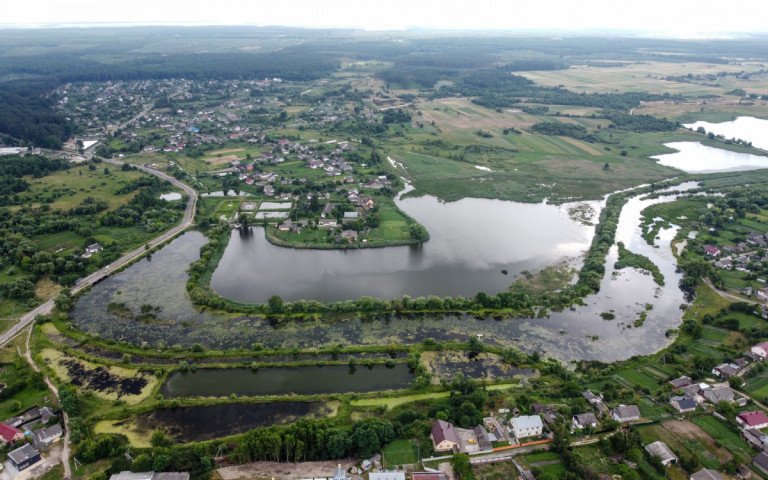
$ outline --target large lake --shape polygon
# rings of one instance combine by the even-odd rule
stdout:
[[[657,159],[660,164],[671,167],[690,173],[707,173],[745,171],[768,168],[768,157],[764,156],[730,151],[704,145],[698,142],[671,142],[663,145],[678,151],[673,153],[658,155],[651,158]]]
[[[726,138],[731,139],[735,138],[752,142],[753,146],[763,149],[768,150],[768,120],[751,117],[741,116],[730,122],[713,123],[700,121],[690,124],[686,124],[683,126],[695,130],[702,126],[708,133],[711,132],[717,135],[722,135]]]
[[[200,232],[187,232],[156,253],[96,285],[78,300],[71,317],[80,329],[111,339],[162,347],[199,343],[212,348],[248,347],[256,341],[266,347],[308,348],[334,344],[362,345],[418,342],[429,337],[444,340],[464,340],[479,334],[490,344],[515,345],[526,351],[539,351],[564,361],[587,359],[608,362],[656,352],[670,342],[664,332],[680,325],[684,298],[677,285],[680,279],[671,246],[677,227],[661,229],[653,246],[643,240],[639,226],[641,211],[652,204],[674,200],[679,193],[696,185],[689,183],[670,189],[666,196],[650,199],[641,196],[630,199],[620,216],[616,237],[632,251],[648,256],[665,275],[665,287],[656,286],[651,277],[631,268],[615,272],[616,246],[610,250],[600,292],[585,299],[586,305],[561,312],[550,312],[543,318],[494,320],[456,314],[413,318],[380,317],[370,319],[352,315],[331,321],[299,321],[275,323],[266,318],[217,313],[194,307],[185,290],[186,270],[207,240]],[[365,293],[388,297],[402,292],[412,295],[443,291],[473,294],[479,290],[500,291],[514,279],[512,274],[578,255],[587,247],[594,229],[571,220],[565,207],[470,199],[444,204],[431,197],[398,199],[399,206],[428,228],[433,238],[419,250],[406,247],[344,252],[325,252],[282,249],[266,244],[260,231],[242,237],[236,231],[227,252],[228,264],[217,269],[217,276],[225,272],[243,284],[240,295],[264,298],[265,278],[272,278],[271,293],[287,292],[285,298],[301,298],[311,292],[330,292],[316,298],[351,298]],[[108,311],[109,302],[123,303],[137,316],[143,304],[161,306],[156,319],[140,321]],[[722,149],[701,150],[703,163]],[[631,326],[644,310],[648,317],[640,328]],[[384,280],[408,283],[408,289],[383,284]],[[599,313],[613,311],[615,320],[603,320]],[[286,265],[269,258],[264,252],[286,259]],[[743,133],[734,135],[758,143]],[[508,268],[510,275],[501,275],[501,268]]]
[[[658,160],[660,164],[682,170],[688,173],[710,173],[736,171],[745,171],[768,168],[768,157],[764,156],[730,151],[703,145],[698,142],[672,142],[664,145],[678,151],[674,153],[660,155],[652,157]],[[740,139],[751,142],[756,148],[768,149],[768,120],[751,117],[739,117],[732,121],[719,123],[713,123],[700,121],[683,126],[695,130],[702,126],[707,132],[723,136],[728,139]]]
[[[514,276],[526,270],[534,271],[563,259],[577,259],[589,247],[595,227],[580,223],[569,216],[570,205],[529,204],[495,200],[468,198],[449,203],[442,202],[431,196],[397,199],[398,207],[425,226],[430,234],[430,240],[423,245],[353,250],[300,250],[274,246],[265,239],[263,228],[257,227],[247,231],[233,230],[228,245],[210,284],[221,296],[239,301],[263,303],[274,293],[288,300],[311,299],[330,301],[354,299],[367,295],[383,298],[399,297],[404,295],[473,296],[480,291],[498,293],[510,285]],[[597,213],[601,205],[597,201],[582,205]]]
[[[689,183],[669,192],[670,196],[653,199],[633,198],[623,210],[618,226],[617,239],[625,242],[631,250],[648,255],[666,275],[666,287],[659,288],[649,276],[632,269],[615,272],[616,248],[611,249],[600,293],[585,298],[586,305],[561,312],[553,312],[543,318],[492,320],[463,315],[446,315],[412,318],[381,317],[372,319],[353,315],[334,321],[303,321],[272,323],[268,318],[221,314],[194,307],[185,290],[186,267],[199,257],[199,249],[207,241],[200,232],[187,232],[147,259],[143,259],[125,270],[100,282],[78,300],[72,314],[73,322],[84,331],[98,334],[105,338],[155,346],[191,345],[197,343],[213,348],[243,348],[257,342],[266,347],[306,348],[337,344],[355,345],[416,343],[428,338],[465,341],[472,336],[480,334],[486,342],[499,345],[515,345],[525,351],[539,351],[563,360],[593,359],[611,361],[654,352],[670,342],[664,332],[679,325],[683,300],[670,243],[676,228],[662,229],[654,248],[641,239],[639,226],[640,212],[651,204],[672,200],[677,191],[695,186]],[[129,316],[112,314],[108,308],[110,302],[123,303],[137,316],[143,304],[162,306],[157,319],[140,321]],[[646,302],[655,305],[642,328],[629,328],[645,309]],[[617,319],[605,322],[598,314],[613,310]]]

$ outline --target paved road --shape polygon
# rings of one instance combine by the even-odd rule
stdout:
[[[143,166],[137,166],[138,169],[167,181],[184,191],[188,197],[187,205],[182,221],[176,226],[148,242],[148,246],[152,247],[165,242],[180,233],[193,224],[198,194],[194,189],[173,177],[154,169]],[[73,294],[93,285],[144,254],[146,250],[145,245],[126,254],[111,264],[98,270],[84,278],[78,280],[76,284],[70,289]],[[36,316],[51,313],[55,302],[51,299],[20,317],[19,321],[8,330],[0,335],[0,347],[5,345],[33,323]],[[104,161],[121,167],[124,162],[109,159]]]

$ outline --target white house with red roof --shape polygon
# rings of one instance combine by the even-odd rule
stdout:
[[[762,411],[751,411],[747,412],[743,412],[738,414],[735,421],[741,426],[745,428],[756,429],[762,429],[768,427],[768,416]]]
[[[702,248],[704,248],[704,253],[707,255],[715,257],[720,255],[721,252],[719,248],[713,245],[706,245]]]
[[[22,431],[14,427],[7,425],[3,423],[0,423],[0,441],[6,444],[10,444],[25,437]]]
[[[761,343],[753,346],[750,350],[752,353],[764,359],[768,357],[768,342],[763,342]]]

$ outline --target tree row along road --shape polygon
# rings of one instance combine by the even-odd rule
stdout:
[[[149,241],[146,245],[153,247],[165,242],[183,231],[193,224],[198,196],[197,192],[193,188],[171,176],[157,170],[144,166],[137,166],[138,169],[147,173],[168,181],[185,192],[188,198],[185,212],[182,221],[176,226],[157,237]],[[93,285],[121,268],[146,253],[146,246],[142,246],[124,255],[114,262],[79,280],[70,290],[74,294]],[[36,316],[51,313],[55,302],[51,299],[20,317],[19,321],[8,330],[0,335],[0,347],[5,345],[27,327],[33,323]],[[105,162],[119,166],[124,164],[120,161],[105,158]]]

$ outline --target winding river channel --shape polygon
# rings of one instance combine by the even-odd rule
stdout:
[[[621,212],[616,237],[632,251],[648,256],[665,276],[665,287],[657,286],[650,276],[633,269],[613,270],[618,248],[610,249],[600,292],[585,298],[585,305],[561,312],[550,312],[542,318],[500,320],[451,315],[422,318],[362,318],[353,316],[328,323],[307,321],[275,325],[265,318],[221,314],[194,307],[185,290],[186,267],[198,258],[200,248],[207,240],[196,230],[183,234],[158,252],[94,286],[77,304],[71,317],[79,328],[112,339],[163,346],[201,344],[215,348],[246,347],[257,341],[266,347],[313,347],[330,344],[369,344],[412,343],[427,338],[462,340],[480,334],[489,343],[515,345],[526,351],[538,351],[565,361],[585,359],[612,361],[655,352],[671,342],[664,333],[680,325],[683,299],[671,244],[678,227],[663,228],[652,247],[641,237],[641,212],[650,205],[670,201],[697,184],[690,182],[669,189],[657,198],[632,197]],[[346,251],[321,251],[284,249],[267,243],[259,229],[245,235],[235,231],[211,285],[220,293],[237,300],[262,301],[276,293],[287,299],[308,298],[339,300],[371,295],[387,298],[403,295],[474,295],[477,291],[496,292],[504,290],[520,273],[564,261],[578,268],[595,228],[571,218],[574,205],[562,206],[470,199],[447,203],[430,196],[397,200],[400,208],[429,229],[432,239],[422,246]],[[138,321],[124,313],[126,307],[137,316],[143,303],[161,307],[156,319]],[[582,206],[596,214],[604,202],[591,202]],[[644,311],[647,317],[641,327],[632,326]],[[611,311],[615,318],[605,321],[600,314]]]

